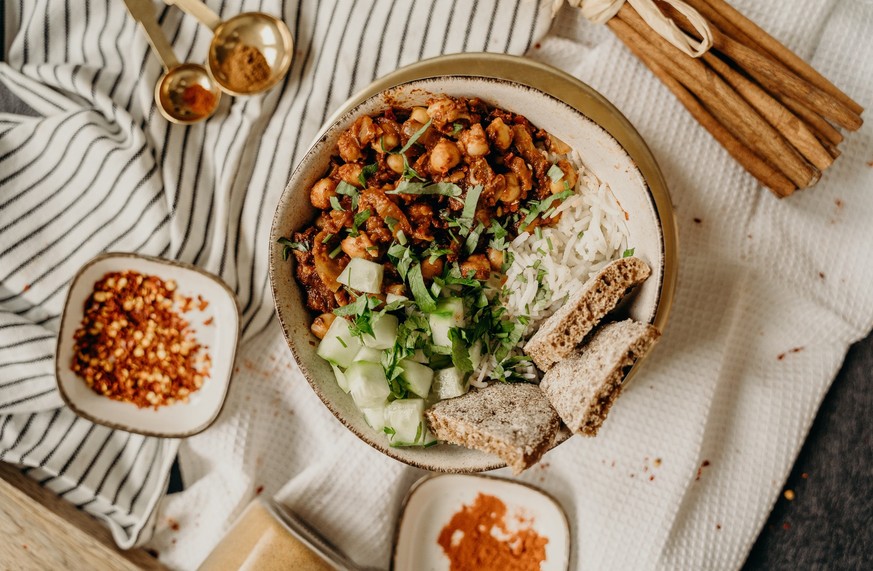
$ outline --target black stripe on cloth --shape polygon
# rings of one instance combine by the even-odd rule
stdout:
[[[110,479],[109,477],[114,471],[121,457],[127,449],[127,447],[130,442],[132,435],[128,433],[126,436],[125,443],[121,446],[108,467],[103,473],[98,485],[95,490],[91,499],[86,502],[77,504],[80,509],[96,501],[102,492],[103,488]]]
[[[51,431],[54,424],[57,420],[60,414],[62,409],[56,409],[52,414],[46,426],[41,431],[41,435],[31,447],[25,451],[20,453],[18,463],[24,463],[28,458],[45,440]]]
[[[493,31],[494,23],[496,18],[498,7],[501,3],[501,0],[495,0],[493,4],[492,11],[490,17],[488,21],[488,25],[483,46],[483,51],[489,51],[489,46]]]
[[[347,98],[351,95],[355,87],[362,54],[364,46],[364,40],[367,30],[372,29],[377,29],[383,31],[382,36],[387,26],[384,25],[380,26],[375,22],[371,22],[376,4],[374,1],[370,6],[364,21],[367,25],[361,27],[360,35],[356,52],[347,94]]]
[[[385,26],[379,30],[379,36],[378,45],[376,51],[376,59],[373,68],[373,75],[378,76],[383,53],[384,41],[389,32],[395,7],[401,3],[397,2],[391,2],[389,11],[386,20]]]
[[[508,27],[508,32],[506,42],[503,51],[508,52],[511,43],[520,5],[522,0],[516,0],[513,10],[511,19],[510,24]]]
[[[419,60],[423,59],[425,48],[429,34],[435,7],[437,2],[431,2],[426,20],[425,28],[422,34],[418,57]]]
[[[27,145],[35,136],[40,127],[42,127],[46,124],[40,121],[37,126],[23,142],[18,144],[16,147],[8,151],[4,154],[0,156],[0,163],[4,162],[9,158],[27,148]],[[62,124],[71,119],[80,113],[86,112],[89,110],[80,110],[82,111],[72,113],[63,119],[59,124],[54,127],[55,130],[59,129]],[[4,76],[6,80],[10,80],[9,76]],[[0,209],[2,209],[2,205],[0,205]]]
[[[55,356],[52,354],[47,354],[36,358],[17,361],[0,363],[0,368],[1,368],[19,365],[25,365],[40,362],[52,360]]]
[[[8,409],[12,407],[23,403],[28,402],[47,396],[51,394],[55,394],[57,390],[54,386],[50,389],[42,392],[18,399],[17,400],[0,404],[0,413],[2,413],[4,409]]]
[[[6,345],[0,346],[0,350],[4,350],[17,347],[31,343],[42,341],[55,338],[55,334],[49,334],[36,337],[29,338],[24,340],[14,342]]]
[[[97,425],[89,422],[88,425],[88,429],[86,433],[80,440],[73,452],[61,467],[56,474],[43,481],[43,483],[49,479],[58,478],[64,476],[64,475],[81,452],[85,447],[89,439],[94,432]]]
[[[409,29],[412,18],[412,14],[414,13],[416,4],[418,0],[413,0],[409,9],[403,29],[400,35],[400,43],[395,64],[395,69],[400,67],[401,60],[403,55],[407,36],[409,35]]]
[[[447,18],[442,40],[440,47],[439,54],[444,54],[446,50],[448,38],[450,34],[451,29],[454,18],[455,11],[457,3],[457,0],[452,0],[452,4]]]
[[[58,495],[63,496],[79,488],[87,478],[106,448],[109,443],[113,438],[116,433],[113,431],[100,426],[100,430],[105,430],[106,435],[102,443],[97,450],[92,456],[86,468],[79,476],[75,484],[68,489],[62,492],[58,492]],[[59,477],[65,473],[63,471],[58,474]],[[81,448],[84,444],[83,441]]]
[[[475,19],[477,13],[478,3],[474,2],[472,5],[472,11],[468,19],[466,28],[465,30],[463,43],[460,52],[466,52],[468,48],[470,36],[472,29],[473,23]],[[495,6],[498,0],[494,0]]]
[[[0,382],[0,391],[20,384],[25,382],[48,377],[54,377],[54,373],[42,373],[44,374],[33,375],[16,379],[10,381]]]
[[[4,449],[0,449],[0,460],[2,460],[8,450],[13,450],[20,444],[27,432],[34,419],[38,415],[34,414],[29,414],[28,418],[25,423],[12,445],[9,447]],[[7,417],[7,422],[13,417],[11,416]],[[6,423],[5,422],[4,427],[5,429]],[[2,437],[1,433],[0,437]]]
[[[148,483],[151,481],[152,475],[158,471],[160,466],[156,461],[163,448],[161,441],[154,441],[154,451],[151,460],[145,464],[150,467],[142,481],[142,482],[133,496],[131,497],[126,514],[129,516],[133,514],[136,505],[144,490],[148,487]]]
[[[119,482],[115,490],[111,503],[114,507],[117,504],[119,496],[131,477],[131,476],[137,467],[137,461],[144,449],[149,443],[151,439],[143,437],[133,459],[129,464],[129,468]]]
[[[72,415],[71,422],[63,432],[61,438],[56,441],[53,447],[44,458],[37,463],[40,468],[45,468],[65,442],[73,433],[74,427],[78,424],[86,422],[81,419],[76,415]]]

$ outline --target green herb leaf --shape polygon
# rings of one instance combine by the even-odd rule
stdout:
[[[464,247],[464,251],[468,254],[472,254],[475,250],[478,244],[481,233],[484,229],[484,225],[480,222],[479,222],[474,230],[470,232],[465,242]]]
[[[549,210],[555,201],[563,200],[569,197],[573,194],[572,190],[568,189],[559,193],[552,195],[541,201],[531,200],[528,204],[527,214],[521,224],[522,228],[525,228],[541,214]]]
[[[333,210],[341,211],[345,210],[340,203],[338,198],[336,196],[332,196],[330,199],[330,203]]]
[[[457,184],[443,182],[428,184],[421,182],[415,182],[407,180],[402,180],[393,191],[387,191],[386,194],[435,195],[440,195],[456,197],[460,196],[463,191]]]
[[[348,346],[346,342],[342,339],[342,337],[337,336],[336,338],[339,343],[345,348],[349,347]]]
[[[396,434],[396,430],[390,427],[386,426],[382,428],[384,433],[392,436]]]
[[[334,235],[331,233],[329,233],[321,240],[322,244],[327,244]]]
[[[455,122],[457,123],[453,123],[453,127],[452,136],[456,136],[459,132],[463,130],[464,126],[460,123]]]
[[[472,220],[474,218],[479,198],[483,189],[483,185],[476,185],[468,190],[461,217]]]
[[[304,252],[309,250],[309,246],[307,242],[299,242],[293,241],[287,238],[279,238],[276,243],[283,245],[283,249],[282,254],[283,260],[287,260],[289,256],[291,250],[295,250],[299,251]]]
[[[348,229],[350,235],[354,237],[359,235],[358,227],[363,223],[370,218],[371,214],[370,210],[369,209],[356,213],[353,218],[353,222],[352,227]]]
[[[622,255],[623,258],[629,257],[634,255],[635,249],[636,248],[631,248],[625,250]]]
[[[403,147],[398,152],[398,154],[403,154],[425,133],[432,123],[432,119],[429,119],[421,128],[414,133]]]
[[[432,312],[436,310],[436,305],[435,301],[429,292],[424,282],[420,264],[414,264],[408,272],[408,278],[411,291],[420,309],[425,312]]]
[[[361,183],[362,187],[367,187],[367,179],[378,171],[378,163],[373,163],[363,167],[358,179]]]
[[[465,344],[460,331],[458,328],[449,328],[449,335],[452,345],[452,361],[454,366],[463,374],[469,373],[473,371],[473,367],[470,357],[469,350]]]
[[[329,257],[334,260],[341,251],[341,245],[338,245],[336,248],[329,253]]]
[[[553,164],[549,169],[547,173],[552,182],[557,182],[561,180],[564,176],[564,172],[557,164]]]

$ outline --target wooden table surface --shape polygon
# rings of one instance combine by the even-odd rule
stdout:
[[[111,571],[158,570],[167,569],[141,548],[122,552],[116,547],[108,529],[97,520],[40,486],[13,466],[0,462],[0,571],[41,571],[52,570],[75,571]]]

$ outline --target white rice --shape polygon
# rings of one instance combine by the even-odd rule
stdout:
[[[575,151],[570,158],[579,173],[575,194],[559,205],[553,215],[562,214],[557,224],[541,228],[541,237],[525,232],[512,241],[508,249],[514,258],[506,274],[502,300],[511,316],[528,316],[530,320],[525,338],[564,303],[570,292],[578,290],[587,280],[611,261],[620,258],[628,247],[628,236],[624,212],[607,184],[601,182],[584,168]]]

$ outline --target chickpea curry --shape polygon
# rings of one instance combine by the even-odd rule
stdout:
[[[307,307],[317,314],[311,330],[322,341],[318,353],[333,365],[339,385],[351,394],[373,428],[384,429],[395,445],[426,444],[426,426],[397,435],[398,427],[387,424],[392,406],[415,400],[447,398],[468,387],[470,374],[488,360],[491,380],[525,380],[526,357],[516,349],[524,329],[524,318],[503,316],[499,301],[500,278],[512,262],[508,245],[518,234],[558,222],[554,210],[575,191],[579,174],[570,161],[571,148],[522,116],[490,105],[481,99],[434,96],[425,106],[409,108],[390,107],[378,116],[360,116],[339,138],[336,151],[324,176],[309,189],[310,202],[319,211],[313,224],[281,241],[284,256],[295,255],[296,277],[305,293]],[[384,390],[368,379],[384,379]],[[367,409],[383,410],[371,420]]]

